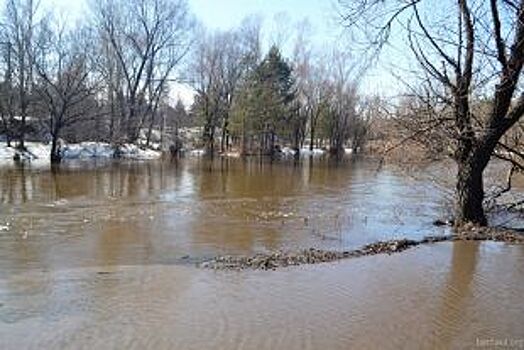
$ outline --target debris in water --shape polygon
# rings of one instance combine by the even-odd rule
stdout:
[[[259,254],[252,256],[220,256],[208,261],[201,263],[199,266],[203,268],[221,270],[241,270],[245,269],[266,270],[273,270],[279,268],[308,264],[315,264],[340,260],[344,259],[383,254],[391,254],[398,253],[423,244],[429,244],[447,241],[469,241],[473,240],[482,241],[490,241],[503,242],[515,244],[524,244],[524,235],[512,230],[504,230],[493,228],[484,228],[472,226],[465,226],[454,234],[443,236],[428,236],[420,240],[400,239],[388,241],[381,241],[366,245],[359,249],[344,251],[336,251],[322,250],[313,248],[296,252],[292,252],[276,251],[271,253]]]

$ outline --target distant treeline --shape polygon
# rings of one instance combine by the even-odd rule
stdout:
[[[142,136],[149,145],[152,128],[187,122],[187,115],[181,103],[172,106],[168,104],[169,83],[178,77],[177,70],[189,51],[194,38],[194,20],[184,0],[102,0],[90,2],[90,13],[75,25],[60,22],[55,14],[39,9],[34,0],[6,0],[0,30],[0,67],[2,79],[0,83],[0,100],[1,132],[7,143],[16,142],[17,147],[24,149],[26,138],[47,139],[52,145],[51,160],[60,161],[59,140],[75,141],[88,139],[119,143],[135,143]],[[142,130],[148,130],[144,135],[140,135]]]
[[[329,148],[335,155],[347,147],[359,150],[366,137],[373,100],[359,96],[352,57],[340,49],[329,54],[313,56],[304,31],[299,31],[291,59],[284,58],[278,45],[273,45],[267,53],[262,52],[261,21],[255,17],[248,18],[235,30],[210,32],[198,25],[185,0],[97,0],[89,3],[89,13],[75,24],[61,22],[55,14],[39,8],[34,0],[7,0],[3,9],[0,30],[0,133],[8,144],[24,149],[26,139],[45,140],[52,143],[51,159],[60,162],[60,139],[70,142],[88,140],[109,142],[115,144],[140,142],[149,147],[154,130],[174,133],[181,126],[202,126],[202,145],[208,153],[223,152],[235,148],[243,153],[272,154],[280,146],[286,145],[298,150],[303,146]],[[171,99],[176,93],[176,83],[183,83],[196,91],[194,103],[189,109]]]

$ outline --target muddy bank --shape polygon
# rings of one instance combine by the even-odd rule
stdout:
[[[366,245],[359,249],[343,251],[332,251],[312,248],[295,252],[278,251],[265,254],[258,254],[251,256],[219,256],[198,265],[202,268],[221,270],[240,270],[245,269],[270,270],[292,266],[330,262],[345,259],[382,254],[392,254],[401,252],[420,245],[449,241],[487,241],[502,242],[512,244],[524,244],[524,234],[514,230],[494,228],[483,228],[471,226],[467,226],[450,235],[440,236],[428,236],[420,240],[403,239],[387,241],[381,241]]]

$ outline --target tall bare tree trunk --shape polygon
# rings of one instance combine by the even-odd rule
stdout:
[[[311,126],[310,133],[310,144],[309,148],[310,152],[313,152],[314,148],[315,136],[315,128],[312,124]]]
[[[221,145],[221,152],[224,153],[225,153],[228,148],[229,141],[228,143],[229,132],[228,130],[229,124],[229,119],[227,115],[227,113],[225,117],[224,116],[224,121],[222,130]]]
[[[55,132],[52,133],[52,138],[50,156],[50,160],[52,164],[56,164],[61,162],[62,159],[61,152],[58,139],[58,134]]]
[[[472,223],[483,226],[487,225],[487,219],[484,210],[483,204],[484,196],[483,175],[484,167],[479,160],[472,156],[464,161],[458,161],[458,167],[456,189],[457,193],[456,222],[459,224]]]

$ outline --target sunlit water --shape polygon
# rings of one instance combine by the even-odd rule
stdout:
[[[178,162],[144,162],[70,163],[53,172],[45,168],[0,167],[0,348],[128,348],[227,349],[474,348],[486,339],[523,340],[524,304],[524,247],[489,243],[446,243],[417,248],[399,255],[366,258],[266,272],[213,272],[195,268],[189,262],[221,254],[247,254],[268,250],[309,248],[344,249],[383,239],[446,233],[432,226],[433,219],[446,215],[449,196],[434,178],[447,176],[446,168],[428,168],[414,175],[389,169],[378,170],[377,163],[367,161],[349,162],[338,166],[322,162],[297,164],[260,162],[187,160]]]

